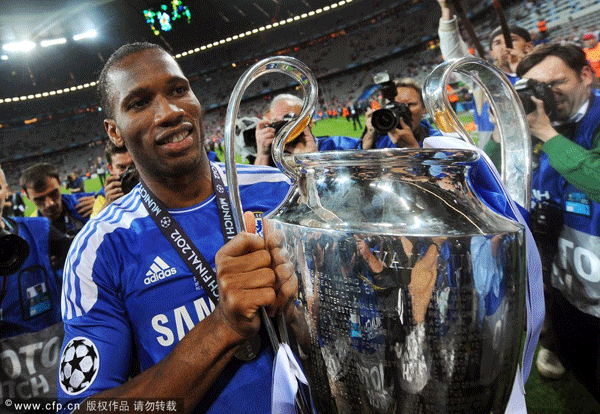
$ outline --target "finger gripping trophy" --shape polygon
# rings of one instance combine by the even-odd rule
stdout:
[[[265,58],[246,71],[234,89],[226,116],[227,174],[238,221],[242,221],[233,150],[233,131],[242,94],[252,81],[268,72],[287,73],[301,84],[305,97],[302,113],[283,127],[274,140],[272,154],[276,164],[293,182],[292,189],[280,206],[263,219],[265,237],[282,234],[299,282],[296,326],[291,331],[301,364],[308,380],[317,413],[504,413],[522,356],[527,271],[524,227],[494,212],[475,192],[468,173],[480,157],[476,151],[464,149],[405,149],[355,150],[285,155],[284,144],[294,138],[309,122],[317,97],[317,83],[307,66],[290,57]],[[509,82],[497,69],[474,57],[443,63],[431,73],[424,87],[425,104],[441,130],[467,136],[445,96],[447,79],[454,71],[471,77],[484,88],[497,119],[502,141],[505,181],[519,184],[508,190],[515,200],[528,207],[529,141],[523,111]]]

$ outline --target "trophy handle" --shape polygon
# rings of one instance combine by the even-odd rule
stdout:
[[[430,115],[440,130],[445,133],[457,133],[465,141],[474,144],[470,136],[463,126],[450,104],[446,86],[449,82],[450,75],[456,72],[470,78],[483,90],[493,112],[496,116],[496,124],[499,130],[502,154],[502,161],[501,176],[511,198],[529,211],[531,200],[531,138],[525,113],[519,97],[509,80],[498,68],[484,60],[472,56],[459,59],[449,60],[436,67],[426,80],[423,90],[424,101]]]
[[[283,156],[284,146],[300,134],[310,122],[318,94],[318,88],[316,79],[308,67],[302,62],[292,57],[284,56],[265,58],[245,71],[236,84],[230,97],[226,113],[224,132],[225,146],[225,161],[229,191],[233,207],[234,218],[239,230],[246,230],[244,222],[236,170],[234,137],[235,133],[235,124],[243,94],[249,85],[255,80],[263,75],[274,72],[288,75],[298,81],[303,91],[303,106],[299,116],[282,127],[274,139],[272,146],[272,155],[276,165],[279,169],[291,178],[295,180],[298,176],[293,165],[288,158]]]

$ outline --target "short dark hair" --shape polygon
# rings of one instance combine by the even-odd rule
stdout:
[[[107,162],[107,163],[112,165],[112,156],[115,154],[123,154],[128,152],[127,148],[123,145],[124,146],[117,146],[109,139],[106,144],[105,149],[105,154]]]
[[[584,52],[582,48],[574,44],[547,43],[537,46],[521,60],[516,70],[517,76],[521,77],[535,66],[542,62],[546,58],[550,56],[554,56],[560,59],[574,71],[580,75],[584,67],[589,66]]]
[[[60,180],[57,168],[53,164],[47,163],[39,163],[28,167],[22,174],[19,183],[23,190],[27,192],[27,188],[32,188],[37,191],[41,191],[45,188],[47,179],[50,178],[56,178],[60,183]]]
[[[105,113],[107,118],[111,118],[114,116],[108,82],[108,73],[112,67],[113,67],[126,57],[147,50],[157,50],[169,54],[166,50],[159,45],[147,42],[137,42],[128,44],[122,46],[111,55],[104,65],[100,73],[97,85],[97,92],[99,96],[100,104]]]
[[[527,42],[531,42],[531,35],[529,31],[519,26],[513,25],[509,27],[509,32],[518,36],[522,38]],[[489,42],[489,47],[491,50],[493,40],[499,35],[503,33],[502,31],[502,27],[498,26],[490,35]]]

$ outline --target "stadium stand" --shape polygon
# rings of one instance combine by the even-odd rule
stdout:
[[[382,70],[405,77],[410,76],[421,82],[440,61],[439,48],[435,48],[438,19],[437,3],[433,0],[414,3],[401,1],[389,4],[382,0],[373,2],[360,2],[364,12],[357,16],[355,8],[341,9],[320,19],[307,21],[291,29],[279,30],[274,34],[241,41],[210,50],[211,59],[207,61],[202,53],[179,60],[206,112],[204,120],[207,139],[218,142],[223,136],[222,126],[228,97],[235,83],[247,67],[263,57],[279,54],[293,56],[309,65],[318,78],[322,97],[320,110],[356,99],[361,91],[371,85],[373,75]],[[81,91],[31,101],[0,105],[0,145],[2,149],[0,161],[5,168],[9,182],[14,184],[19,171],[33,162],[61,159],[61,153],[68,152],[68,163],[61,163],[64,173],[74,170],[88,171],[88,159],[102,154],[99,149],[105,136],[102,126],[102,116],[92,87]],[[537,21],[544,15],[552,39],[580,39],[582,33],[600,25],[600,1],[570,0],[538,1],[516,2],[505,10],[510,18],[532,31],[537,30]],[[270,95],[295,87],[294,82],[280,74],[265,80],[261,79],[248,89],[240,112],[240,116],[263,116]],[[465,8],[474,22],[476,31],[484,44],[496,22],[483,18],[491,8],[491,1],[482,2],[466,1]],[[25,126],[24,121],[34,119],[38,121]]]

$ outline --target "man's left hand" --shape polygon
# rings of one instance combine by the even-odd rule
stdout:
[[[83,217],[88,217],[91,215],[95,201],[95,197],[93,196],[87,196],[79,198],[78,203],[76,207],[77,212]]]
[[[403,127],[400,129],[396,128],[390,131],[389,131],[388,135],[394,144],[399,148],[421,148],[415,137],[411,127],[407,125],[402,117],[400,117],[400,125]]]
[[[303,131],[302,136],[296,138],[286,145],[285,151],[293,154],[297,154],[311,152],[318,152],[316,140],[311,131],[311,127],[307,126]]]
[[[527,115],[527,118],[532,136],[536,137],[544,142],[546,142],[558,134],[558,133],[551,124],[550,120],[545,111],[543,101],[531,96],[531,100],[536,104],[536,110]]]

